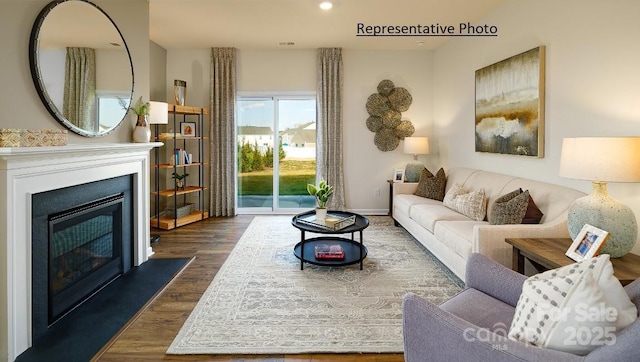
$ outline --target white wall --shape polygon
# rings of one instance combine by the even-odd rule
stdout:
[[[415,135],[430,136],[431,132],[432,84],[431,52],[426,51],[367,51],[343,50],[344,72],[344,160],[347,208],[360,211],[385,213],[388,208],[388,185],[386,180],[391,179],[394,168],[403,168],[412,157],[402,153],[402,142],[396,150],[389,152],[379,151],[373,142],[374,134],[366,128],[366,101],[370,94],[377,92],[377,84],[384,79],[391,79],[397,87],[405,87],[412,94],[413,102],[409,110],[403,113],[403,117],[412,121],[416,130]],[[238,49],[237,54],[237,91],[242,92],[316,92],[316,50],[252,50]],[[167,50],[167,96],[172,97],[173,79],[187,80],[187,104],[195,106],[208,106],[208,95],[210,50]],[[429,165],[437,164],[434,156],[421,156],[420,160]],[[374,197],[374,188],[380,189],[380,197]]]
[[[0,49],[2,49],[2,65],[0,69],[0,78],[2,82],[0,89],[0,128],[53,129],[65,129],[48,112],[38,96],[30,73],[28,51],[30,32],[38,14],[50,1],[46,0],[9,0],[0,2],[0,29],[3,33],[0,37]],[[149,45],[148,2],[144,0],[94,0],[116,23],[123,35],[131,53],[134,65],[135,89],[135,97],[141,96],[148,100],[149,88]],[[109,135],[98,138],[86,138],[69,131],[69,143],[104,142],[130,142],[135,119],[131,118]]]
[[[600,1],[596,0],[507,0],[482,21],[499,27],[499,36],[495,38],[456,38],[436,50],[434,56],[435,81],[433,95],[435,134],[439,147],[441,162],[446,166],[467,166],[561,184],[587,192],[591,191],[590,182],[565,179],[558,176],[561,143],[564,137],[592,136],[640,136],[640,45],[638,38],[640,27],[637,17],[640,12],[640,2],[633,0]],[[540,159],[516,156],[476,153],[474,146],[474,74],[475,70],[540,45],[546,45],[546,68],[545,157]],[[640,216],[640,184],[609,184],[610,194],[628,205]],[[633,250],[640,253],[640,243]]]
[[[402,118],[411,121],[416,130],[414,135],[432,137],[432,78],[432,54],[428,51],[367,51],[345,50],[343,54],[344,68],[344,163],[346,188],[345,192],[347,208],[360,211],[387,212],[389,186],[386,180],[392,179],[395,168],[404,168],[406,164],[412,160],[412,156],[402,152],[403,142],[394,150],[387,152],[380,151],[374,144],[374,134],[366,126],[366,121],[369,116],[366,110],[366,101],[371,94],[376,93],[379,82],[386,79],[393,81],[396,87],[404,87],[410,92],[413,100],[409,110],[402,113]],[[432,154],[418,157],[427,167],[432,168],[437,162]],[[380,197],[374,197],[374,191],[377,187],[381,190]]]

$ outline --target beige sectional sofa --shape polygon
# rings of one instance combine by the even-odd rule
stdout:
[[[531,198],[544,214],[539,224],[490,225],[488,221],[476,221],[445,206],[442,202],[414,195],[418,183],[397,183],[393,185],[392,218],[409,232],[444,264],[460,278],[464,280],[467,257],[472,253],[480,253],[508,267],[512,265],[512,247],[505,242],[505,238],[516,237],[569,237],[566,221],[568,208],[574,200],[586,195],[582,192],[554,184],[469,168],[452,168],[445,173],[447,178],[446,187],[447,192],[456,182],[469,190],[484,189],[487,200],[487,215],[491,212],[494,200],[502,195],[520,188],[524,191],[529,190]]]

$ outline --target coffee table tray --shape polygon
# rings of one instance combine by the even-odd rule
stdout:
[[[312,213],[310,214],[304,214],[296,217],[296,222],[301,223],[320,228],[334,231],[342,229],[355,224],[356,220],[356,216],[354,215],[343,217],[330,213],[328,213],[326,218],[324,221],[316,219],[316,215]]]

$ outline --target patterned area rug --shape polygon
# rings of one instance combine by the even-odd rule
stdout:
[[[290,216],[261,216],[255,218],[241,238],[169,348],[167,354],[285,354],[308,353],[399,353],[403,352],[401,303],[403,295],[408,292],[416,293],[435,303],[441,303],[461,290],[461,282],[421,247],[403,228],[393,226],[392,218],[380,216],[370,217],[370,226],[364,230],[364,243],[370,251],[364,263],[364,270],[359,270],[359,264],[343,267],[322,267],[305,264],[304,270],[300,270],[300,262],[293,254],[293,248],[300,238],[300,231],[292,226]]]

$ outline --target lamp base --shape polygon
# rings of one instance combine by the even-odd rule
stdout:
[[[609,239],[605,243],[600,252],[602,254],[610,254],[610,258],[618,258],[623,256],[629,252],[635,245],[638,233],[636,219],[631,209],[617,200],[611,197],[607,192],[606,183],[602,182],[593,182],[593,193],[587,196],[575,200],[569,208],[567,221],[570,236],[574,240],[586,223],[606,231],[610,234]]]
[[[405,168],[405,181],[408,182],[418,182],[421,174],[425,167],[423,164],[417,161],[413,161],[409,163],[408,163]]]

